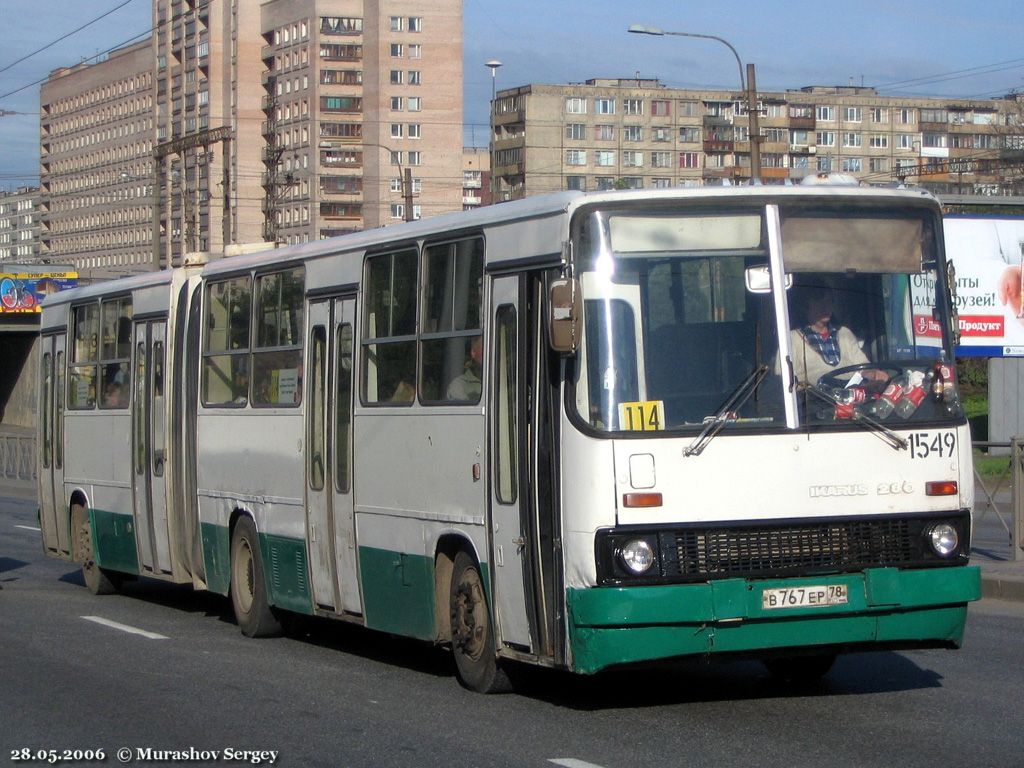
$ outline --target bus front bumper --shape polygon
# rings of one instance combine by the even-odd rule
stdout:
[[[870,646],[876,644],[888,647],[959,647],[962,642],[968,602],[981,599],[980,569],[974,565],[916,570],[889,568],[868,569],[860,573],[767,580],[726,579],[704,583],[656,586],[573,588],[567,590],[572,670],[591,674],[610,666],[699,654],[771,651],[789,648]],[[845,585],[848,602],[838,605],[789,608],[766,608],[765,590],[826,586]]]

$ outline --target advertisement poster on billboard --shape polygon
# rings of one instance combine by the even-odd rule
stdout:
[[[946,254],[956,269],[956,288],[961,336],[957,354],[964,357],[995,357],[1024,356],[1024,230],[1024,217],[989,217],[952,215],[944,218]]]
[[[78,282],[78,275],[74,272],[26,272],[18,271],[4,272],[0,271],[0,314],[38,313],[41,302],[49,294],[75,287]]]

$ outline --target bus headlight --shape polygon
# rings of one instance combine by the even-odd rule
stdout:
[[[652,569],[656,563],[656,556],[653,548],[649,542],[643,539],[633,539],[626,542],[620,549],[618,554],[622,563],[629,572],[634,575],[643,575]]]
[[[956,527],[946,522],[942,522],[931,526],[928,530],[928,539],[934,552],[941,557],[949,557],[957,551],[960,543],[959,534]]]

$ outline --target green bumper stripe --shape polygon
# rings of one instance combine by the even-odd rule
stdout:
[[[99,567],[119,572],[135,574],[139,573],[138,556],[133,516],[109,512],[93,508],[89,510],[91,524],[94,560]]]
[[[434,563],[432,558],[361,546],[359,552],[366,625],[371,628],[430,641],[436,634],[434,599]]]
[[[959,645],[962,640],[967,602],[981,598],[980,571],[976,566],[925,570],[871,569],[863,573],[781,580],[751,581],[732,579],[702,584],[643,587],[574,589],[567,590],[574,669],[589,674],[611,665],[693,654],[863,642],[932,643],[939,645]],[[790,609],[763,609],[760,596],[765,588],[845,583],[849,597],[847,605]]]

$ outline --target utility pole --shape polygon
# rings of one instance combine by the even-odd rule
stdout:
[[[753,63],[746,63],[746,85],[747,91],[746,96],[748,111],[751,172],[751,179],[756,182],[761,179],[761,159],[760,146],[761,138],[759,124],[759,113],[755,72],[755,67]]]

